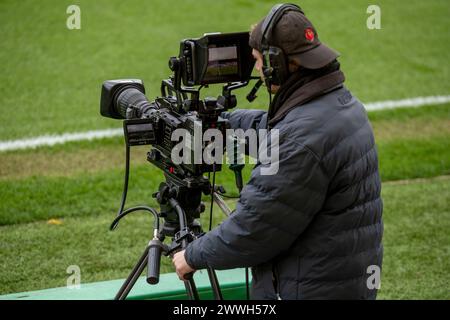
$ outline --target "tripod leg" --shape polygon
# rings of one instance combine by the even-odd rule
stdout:
[[[217,276],[214,269],[210,268],[207,269],[207,270],[214,296],[214,299],[217,300],[223,300],[223,299],[218,281]]]
[[[139,277],[146,266],[148,262],[148,247],[147,247],[144,252],[140,259],[131,272],[116,295],[114,300],[125,300],[127,296],[133,287]]]
[[[250,300],[249,285],[249,272],[248,268],[245,268],[245,274],[246,290],[246,296],[247,300]]]
[[[232,211],[228,206],[220,195],[216,192],[214,192],[213,195],[214,202],[217,204],[222,211],[227,217],[231,215],[232,213]]]
[[[189,278],[191,279],[184,281],[185,286],[189,300],[199,300],[199,297],[198,292],[196,288],[195,282],[194,282],[193,278]]]

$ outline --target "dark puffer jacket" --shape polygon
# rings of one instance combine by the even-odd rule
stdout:
[[[378,169],[378,158],[372,129],[363,106],[344,86],[290,111],[274,128],[279,130],[279,172],[275,175],[261,175],[261,167],[267,166],[259,163],[255,166],[249,181],[243,190],[234,214],[215,229],[190,244],[185,253],[188,264],[197,269],[210,266],[216,269],[226,269],[240,267],[252,267],[252,299],[277,299],[277,291],[282,299],[374,299],[377,291],[366,284],[371,274],[367,268],[373,264],[381,268],[383,251],[382,242],[383,227],[382,216],[381,184]],[[266,112],[253,110],[237,110],[227,115],[233,128],[266,128]]]

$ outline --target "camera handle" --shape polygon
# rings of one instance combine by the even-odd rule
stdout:
[[[115,300],[125,300],[131,290],[147,265],[148,265],[147,282],[155,285],[159,280],[159,271],[161,255],[163,251],[160,241],[152,239],[137,263],[119,290],[115,297]],[[192,278],[184,282],[187,293],[190,300],[199,300],[198,294],[194,280]]]

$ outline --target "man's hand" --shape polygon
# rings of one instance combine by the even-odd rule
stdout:
[[[185,281],[184,276],[189,273],[195,271],[195,269],[191,268],[186,261],[184,256],[185,250],[183,250],[174,254],[172,261],[175,267],[177,275],[178,275],[179,279]]]

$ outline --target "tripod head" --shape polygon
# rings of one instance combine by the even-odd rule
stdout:
[[[160,206],[160,217],[164,218],[164,223],[160,231],[162,236],[174,236],[179,231],[183,229],[182,225],[190,229],[197,234],[201,233],[201,227],[198,221],[196,220],[205,209],[205,205],[201,201],[202,194],[208,195],[211,191],[211,186],[208,179],[202,176],[187,177],[181,178],[173,174],[165,174],[166,181],[161,183],[159,187],[159,191],[153,194]],[[171,199],[175,199],[183,210],[182,216],[184,217],[182,222],[179,216],[180,214],[171,203]]]

